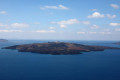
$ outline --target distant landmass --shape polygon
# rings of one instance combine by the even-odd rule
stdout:
[[[120,48],[111,47],[99,46],[92,46],[79,44],[73,43],[58,42],[50,42],[46,43],[37,43],[31,44],[17,45],[6,47],[2,48],[5,49],[15,49],[19,51],[20,52],[30,52],[34,53],[47,54],[59,55],[64,54],[62,55],[71,54],[81,54],[83,52],[98,51],[104,51],[106,49],[120,49]]]
[[[120,42],[115,42],[117,43],[113,43],[119,45],[120,45]]]
[[[4,39],[0,39],[0,42],[8,42],[8,40]]]

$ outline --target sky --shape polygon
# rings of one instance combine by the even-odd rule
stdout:
[[[119,34],[120,36],[120,0],[0,0],[0,38],[7,39],[16,39],[43,40],[116,40],[120,40]]]

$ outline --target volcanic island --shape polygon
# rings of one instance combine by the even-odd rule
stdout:
[[[120,42],[115,42],[117,43],[113,43],[119,45],[120,45]]]
[[[85,45],[73,43],[59,42],[49,42],[47,43],[37,43],[29,44],[17,45],[1,48],[4,49],[14,49],[19,51],[20,52],[30,52],[34,53],[47,54],[58,55],[62,55],[77,54],[82,54],[82,52],[86,52],[97,51],[104,51],[106,49],[120,49],[120,48],[112,47],[99,46],[95,46]]]
[[[0,42],[8,42],[8,40],[4,39],[0,39]]]

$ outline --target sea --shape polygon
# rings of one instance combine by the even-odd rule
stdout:
[[[25,44],[36,43],[52,42],[56,40],[10,40],[7,42],[0,42],[0,80],[120,80],[120,50],[114,49],[116,50],[112,50],[108,49],[104,51],[97,51],[87,52],[83,52],[83,54],[75,55],[58,55],[42,54],[27,52],[19,52],[16,50],[1,49],[2,47],[6,47],[8,46]],[[120,49],[120,45],[112,44],[116,41],[91,41],[67,40],[61,40],[61,42],[69,42],[81,44],[90,45],[104,46],[119,47]]]

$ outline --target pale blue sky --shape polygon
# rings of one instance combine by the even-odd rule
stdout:
[[[11,39],[33,39],[52,40],[50,39],[59,40],[120,40],[120,36],[119,38],[120,32],[120,1],[118,0],[0,0],[0,38]]]

